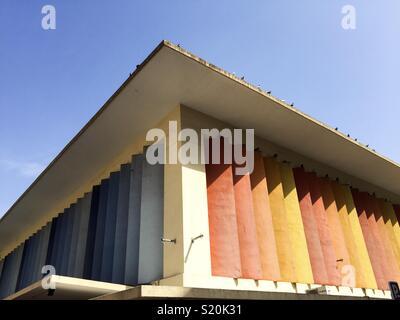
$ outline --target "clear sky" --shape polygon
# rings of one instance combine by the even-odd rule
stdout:
[[[400,163],[399,131],[400,107],[400,0],[367,1],[363,0],[328,1],[314,0],[154,0],[150,1],[120,0],[0,0],[0,216],[5,212],[67,143],[115,91],[135,68],[162,39],[166,39],[239,76],[244,75],[249,82],[272,91],[275,96],[295,104],[297,108],[371,146],[379,152]],[[42,30],[42,7],[48,4],[56,7],[56,30]],[[356,30],[346,30],[341,27],[343,5],[352,5],[356,10]]]

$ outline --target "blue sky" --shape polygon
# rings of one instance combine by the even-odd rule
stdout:
[[[209,61],[237,75],[244,75],[249,82],[272,91],[275,96],[295,103],[296,107],[316,118],[370,145],[379,152],[400,163],[399,131],[400,69],[400,2],[396,0],[369,1],[355,0],[336,1],[304,0],[217,0],[162,0],[144,1],[122,0],[109,1],[91,0],[1,0],[0,11],[0,216],[6,211],[44,168],[115,91],[135,68],[162,39],[170,40]],[[42,8],[46,3],[56,7],[57,29],[45,31],[41,28]],[[348,4],[356,8],[356,30],[345,30],[341,27],[342,7]]]

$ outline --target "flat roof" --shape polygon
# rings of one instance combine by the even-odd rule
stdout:
[[[257,136],[360,179],[400,196],[400,165],[364,146],[343,134],[292,107],[262,90],[171,43],[162,41],[75,137],[71,141],[22,195],[0,220],[0,258],[8,253],[11,244],[25,239],[27,226],[39,221],[61,201],[69,196],[85,181],[92,179],[131,143],[145,134],[147,130],[159,122],[179,104],[184,105],[230,124],[238,128],[254,128]]]

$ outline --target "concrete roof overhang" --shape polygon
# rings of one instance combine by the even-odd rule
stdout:
[[[385,158],[329,127],[315,120],[258,88],[172,44],[163,41],[135,71],[89,122],[52,162],[0,220],[0,256],[5,255],[4,249],[19,238],[27,224],[37,221],[57,203],[75,191],[83,181],[88,181],[123,150],[126,146],[162,120],[172,109],[181,104],[214,117],[239,128],[254,128],[256,135],[267,140],[377,186],[395,194],[400,194],[400,169],[399,165]]]
[[[23,289],[5,298],[5,300],[86,300],[98,297],[100,296],[112,294],[121,291],[125,291],[131,288],[131,287],[123,285],[76,278],[53,275],[50,279],[46,279],[46,283],[51,283],[55,285],[55,289],[50,295],[48,289],[44,289],[42,286],[42,280],[38,281]]]

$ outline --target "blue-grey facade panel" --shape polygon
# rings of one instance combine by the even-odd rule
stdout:
[[[136,285],[138,284],[138,272],[139,250],[140,228],[140,218],[141,202],[142,182],[143,162],[144,156],[141,154],[132,156],[132,159],[130,177],[131,183],[130,183],[128,216],[127,231],[126,257],[125,266],[125,284]]]
[[[41,238],[42,234],[41,235],[40,229],[39,231],[35,233],[35,238],[34,245],[32,249],[32,259],[31,259],[29,268],[28,273],[28,285],[32,284],[34,281],[34,273],[38,263],[39,263],[39,250]]]
[[[101,280],[101,273],[102,261],[104,242],[104,237],[106,218],[107,207],[107,203],[109,187],[109,180],[107,179],[102,181],[100,189],[100,195],[98,215],[96,230],[95,242],[93,259],[91,279],[96,280]]]
[[[2,275],[0,282],[0,299],[4,298],[16,292],[16,289],[18,278],[20,268],[24,249],[24,244],[19,246],[11,253],[5,258]]]
[[[55,263],[54,265],[56,274],[61,276],[62,259],[64,246],[64,242],[66,230],[66,211],[65,211],[59,215],[58,222],[58,229],[56,234],[55,253]]]
[[[56,237],[57,229],[59,229],[59,225],[58,221],[59,221],[58,217],[54,217],[52,220],[48,246],[46,258],[46,265],[50,265],[54,266],[55,264],[56,253],[55,242]]]
[[[71,219],[72,217],[72,229],[70,241],[70,247],[68,260],[67,275],[73,277],[75,274],[75,265],[77,248],[78,244],[79,233],[79,229],[82,207],[82,205],[83,199],[78,199],[78,200],[75,206],[75,211],[74,209]]]
[[[95,250],[96,231],[97,229],[98,215],[99,209],[100,193],[101,185],[93,186],[90,207],[90,212],[88,230],[86,246],[85,258],[84,265],[83,278],[88,279],[92,279],[93,262]]]
[[[31,252],[30,248],[32,244],[32,237],[31,237],[24,241],[24,248],[22,257],[21,262],[18,278],[16,287],[16,291],[20,290],[26,286],[26,281],[25,279],[27,275],[28,269],[28,265],[27,267],[29,257],[29,253]]]
[[[109,282],[113,281],[112,280],[113,259],[114,253],[115,233],[116,229],[116,219],[117,207],[119,188],[120,172],[113,172],[110,176],[109,190],[108,194],[106,215],[106,219],[104,237],[104,241],[102,261],[101,272],[101,281]]]
[[[164,170],[163,165],[151,165],[146,162],[144,154],[132,156],[132,163],[122,165],[120,171],[111,173],[110,177],[101,181],[100,185],[93,187],[92,191],[66,209],[7,256],[0,264],[0,296],[5,297],[41,279],[43,265],[55,266],[56,274],[60,275],[133,285],[151,282],[162,278],[163,266],[163,250],[161,240],[163,234]]]
[[[43,277],[42,273],[42,269],[46,264],[47,251],[48,249],[50,234],[52,225],[52,221],[46,224],[46,225],[41,231],[42,233],[39,252],[39,257],[37,267],[34,274],[34,282],[39,280]]]
[[[118,199],[117,203],[115,237],[114,249],[112,273],[112,283],[118,283],[123,284],[125,277],[126,242],[127,240],[128,213],[129,205],[130,179],[131,164],[125,164],[121,166],[119,185]]]
[[[79,278],[83,277],[85,258],[88,234],[89,225],[89,221],[91,206],[92,193],[87,193],[82,200],[82,203],[80,213],[79,224],[77,232],[77,241],[75,263],[73,276]]]
[[[163,275],[163,249],[161,241],[163,233],[164,183],[164,170],[163,165],[159,164],[153,165],[144,160],[143,162],[141,212],[140,231],[139,262],[138,283],[143,284],[156,280],[161,279]]]

